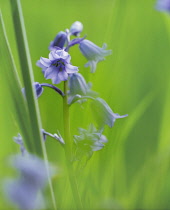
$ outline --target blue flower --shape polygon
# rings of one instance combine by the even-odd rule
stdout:
[[[109,127],[113,127],[114,123],[116,120],[117,119],[126,117],[129,115],[124,115],[120,116],[119,114],[113,112],[111,108],[109,106],[104,100],[100,98],[97,98],[91,102],[91,106],[92,112],[97,123],[99,127],[100,128],[101,128],[105,125],[107,124]]]
[[[27,210],[36,210],[44,208],[45,204],[44,200],[41,196],[40,192],[38,193],[36,188],[28,182],[24,181],[22,181],[19,179],[9,179],[5,181],[5,183],[4,190],[6,195],[10,201],[14,204],[16,204],[18,208],[16,209]]]
[[[60,48],[63,49],[65,44],[67,40],[67,33],[62,31],[60,31],[56,36],[54,40],[50,43],[49,50],[55,50],[57,46],[58,47]]]
[[[37,98],[40,97],[44,90],[40,83],[36,82],[34,82],[34,86],[36,93]]]
[[[78,72],[78,67],[74,66],[70,64],[71,57],[66,51],[62,50],[54,50],[49,53],[49,58],[50,59],[41,57],[39,61],[37,61],[37,66],[41,67],[44,74],[44,77],[47,79],[52,79],[53,84],[57,84],[68,79],[68,74],[70,74]]]
[[[80,42],[79,46],[80,50],[84,56],[85,56],[88,61],[89,62],[85,64],[85,68],[86,67],[90,66],[91,72],[94,73],[96,69],[96,66],[98,62],[103,60],[105,59],[104,57],[111,54],[113,52],[110,50],[106,50],[107,45],[105,44],[104,43],[102,48],[101,48],[96,45],[92,42],[88,40],[84,40]]]
[[[170,12],[170,0],[158,0],[156,5],[156,9],[160,11],[169,12]]]
[[[96,97],[98,94],[94,91],[91,90],[92,84],[90,82],[88,83],[87,84],[83,76],[79,73],[75,73],[70,75],[68,86],[69,86],[69,89],[68,96],[69,94],[68,103],[71,104],[77,101],[79,102],[83,102],[87,100],[84,96],[91,97]]]
[[[83,29],[83,24],[81,22],[77,21],[75,22],[71,25],[70,31],[71,35],[78,36],[79,36],[80,32],[81,33]]]
[[[36,96],[37,98],[40,97],[44,90],[40,83],[36,82],[34,82],[33,85],[34,91],[35,89]],[[22,92],[25,96],[25,93],[26,95],[25,88],[22,88]]]
[[[75,159],[80,159],[84,156],[90,157],[93,153],[95,151],[101,150],[104,146],[104,142],[105,144],[107,142],[107,138],[103,135],[102,135],[101,131],[97,130],[91,123],[87,130],[82,128],[79,128],[79,135],[74,135],[74,142],[76,146],[75,152],[76,151]]]
[[[97,94],[95,92],[90,90],[92,85],[90,84],[92,83],[86,83],[86,82],[83,76],[79,73],[73,73],[75,74],[71,74],[70,76],[68,85],[70,90],[69,91],[69,95],[73,95],[71,96],[78,94],[84,96],[86,95],[93,96]]]
[[[5,192],[8,198],[14,203],[21,209],[27,210],[36,209],[40,209],[42,206],[42,201],[45,199],[40,199],[39,195],[42,189],[45,185],[48,179],[48,178],[44,161],[39,158],[35,156],[31,155],[23,156],[17,155],[11,157],[11,162],[13,167],[19,171],[20,175],[17,179],[9,180],[8,179],[5,183]]]

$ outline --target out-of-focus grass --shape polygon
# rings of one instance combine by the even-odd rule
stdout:
[[[22,0],[23,10],[33,65],[42,56],[47,57],[49,43],[58,31],[68,28],[74,21],[79,20],[84,24],[84,34],[87,34],[89,39],[101,46],[104,41],[108,44],[108,48],[113,50],[113,54],[104,61],[98,64],[97,72],[92,76],[83,66],[86,61],[76,47],[70,51],[73,65],[79,66],[80,71],[87,79],[93,83],[93,89],[101,94],[99,95],[106,100],[115,112],[122,114],[128,113],[129,117],[117,121],[112,129],[106,127],[105,132],[109,141],[104,149],[95,153],[85,169],[78,173],[78,182],[83,201],[86,209],[130,209],[170,209],[169,198],[170,189],[169,150],[170,145],[169,140],[170,133],[169,128],[169,84],[170,80],[169,63],[169,56],[170,48],[168,34],[162,14],[154,10],[155,1],[151,0],[146,1],[124,0],[91,1],[65,0],[40,0],[30,1]],[[12,107],[5,88],[3,78],[0,78],[0,95],[2,99],[0,103],[1,113],[0,134],[1,140],[0,157],[2,164],[8,154],[16,152],[17,146],[12,142],[12,138],[18,131],[10,112]],[[61,106],[62,102],[61,98],[47,88],[39,99],[39,104],[44,128],[53,133],[58,129],[63,135]],[[53,181],[59,208],[74,208],[74,203],[67,178],[62,174]],[[77,126],[86,128],[91,120],[91,114],[86,105],[82,108],[77,104],[71,107],[71,121],[72,135],[77,134]],[[11,19],[8,0],[0,0],[0,4],[7,28],[7,32],[17,66],[19,68]],[[56,143],[49,138],[46,143],[49,159],[54,162],[62,168],[64,163],[63,149]],[[34,73],[36,81],[45,82],[40,69],[34,65]],[[0,167],[3,171],[2,176],[6,176],[10,174],[3,164]],[[0,209],[4,209],[4,200],[0,205]]]

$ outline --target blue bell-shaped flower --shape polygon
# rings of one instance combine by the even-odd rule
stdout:
[[[107,124],[109,127],[113,127],[114,123],[117,120],[115,119],[123,118],[129,115],[124,115],[120,116],[119,114],[115,114],[109,106],[104,100],[100,98],[97,98],[91,102],[91,106],[92,112],[97,123],[99,127],[100,128],[105,127],[103,126]]]
[[[92,73],[94,73],[96,69],[96,66],[98,62],[103,60],[105,59],[104,57],[109,55],[113,52],[110,50],[106,50],[107,45],[105,44],[104,43],[102,48],[101,48],[96,45],[92,42],[88,40],[84,39],[86,40],[81,41],[79,45],[80,50],[84,56],[85,56],[88,61],[89,62],[85,64],[85,68],[86,67],[90,66],[91,72]]]

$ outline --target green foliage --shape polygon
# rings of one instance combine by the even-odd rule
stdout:
[[[70,51],[73,65],[78,65],[81,73],[85,76],[86,80],[93,82],[93,90],[100,93],[100,97],[104,98],[115,113],[124,114],[130,114],[127,118],[117,121],[112,129],[106,127],[105,134],[109,141],[103,150],[96,152],[83,170],[77,172],[78,176],[78,184],[85,209],[112,209],[119,210],[140,209],[144,210],[151,209],[169,209],[170,177],[169,159],[170,153],[169,109],[170,105],[169,90],[170,77],[169,66],[169,54],[170,50],[169,39],[169,18],[165,22],[162,14],[154,9],[155,1],[151,0],[146,1],[124,0],[110,0],[106,1],[102,0],[85,1],[71,0],[60,1],[52,0],[48,1],[34,0],[22,0],[23,11],[35,77],[35,81],[45,82],[40,69],[34,65],[40,56],[48,56],[48,44],[55,36],[57,32],[70,26],[74,21],[79,20],[84,24],[84,33],[91,40],[100,46],[106,41],[108,48],[113,50],[112,56],[106,58],[105,62],[98,63],[96,74],[89,74],[90,69],[84,68],[86,61],[78,50]],[[18,125],[24,131],[25,126],[30,129],[29,125],[28,108],[20,91],[21,86],[16,75],[16,70],[10,56],[2,31],[2,23],[0,29],[0,98],[0,114],[1,118],[0,129],[1,146],[0,151],[0,157],[3,161],[0,165],[0,171],[3,171],[1,178],[12,172],[6,169],[4,161],[10,153],[15,153],[17,146],[12,142],[12,138],[18,131]],[[59,144],[47,137],[46,147],[49,160],[55,163],[61,167],[61,175],[53,179],[54,190],[58,203],[58,209],[74,209],[75,206],[69,183],[64,173],[64,153]],[[54,93],[56,92],[45,89],[43,95],[38,99],[41,113],[43,128],[54,134],[58,129],[63,137],[62,116],[62,99]],[[70,107],[72,136],[77,134],[77,127],[86,127],[93,120],[88,105],[76,104]],[[0,4],[10,44],[18,69],[17,75],[21,75],[21,69],[19,68],[12,26],[12,19],[10,15],[9,0],[0,0]],[[8,207],[6,202],[2,199],[0,203],[0,209],[4,210],[4,204]]]

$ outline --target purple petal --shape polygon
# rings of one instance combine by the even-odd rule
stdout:
[[[60,57],[66,61],[68,63],[70,63],[71,57],[66,51],[62,50],[60,53]]]
[[[40,61],[45,67],[49,67],[51,65],[51,61],[49,59],[41,57],[40,60]]]
[[[36,63],[37,66],[41,68],[47,67],[43,65],[40,61],[39,59]]]
[[[68,75],[66,71],[64,69],[62,72],[61,70],[58,74],[59,79],[62,81],[64,81],[68,79]]]
[[[127,117],[128,115],[129,114],[121,115],[117,114],[119,113],[113,113],[113,117],[117,119]]]
[[[85,64],[85,68],[86,67],[90,66],[90,69],[91,73],[94,73],[96,69],[96,66],[97,62],[93,60],[89,61],[89,62]]]
[[[78,67],[74,66],[70,64],[66,64],[65,66],[67,73],[74,73],[78,72]]]
[[[47,68],[44,74],[45,78],[48,79],[52,79],[54,76],[55,78],[58,73],[58,71],[57,67],[53,66],[52,66],[48,68]]]
[[[55,52],[54,50],[50,52],[49,55],[49,59],[52,61],[55,59],[61,58],[56,54],[56,50]]]
[[[55,84],[59,84],[61,81],[59,77],[58,78],[58,73],[57,76],[53,78],[52,79],[52,83]]]

